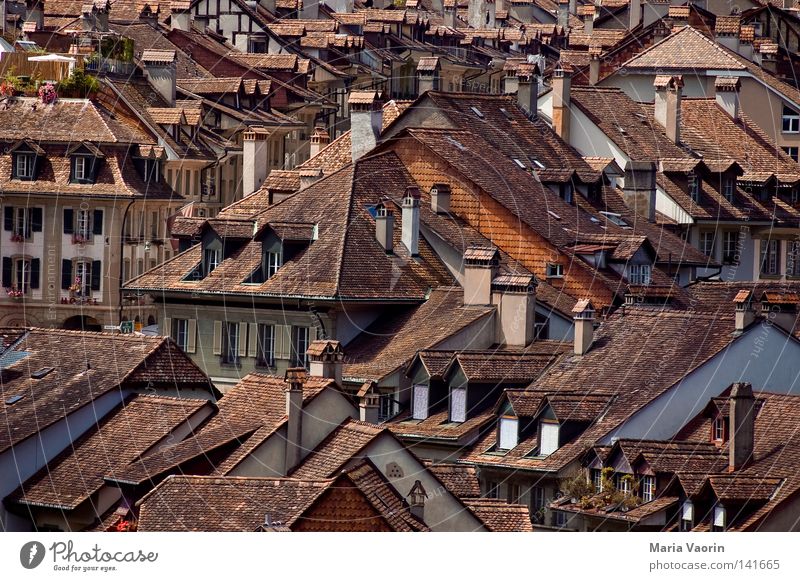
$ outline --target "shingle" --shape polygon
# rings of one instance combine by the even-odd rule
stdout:
[[[161,64],[174,62],[176,58],[176,50],[152,49],[144,49],[142,53],[140,60],[145,63]]]
[[[496,532],[532,532],[533,530],[528,507],[520,504],[509,504],[506,500],[485,498],[477,499],[465,499],[464,502],[468,509],[484,523],[489,531]]]
[[[698,70],[741,70],[746,67],[730,55],[717,44],[692,27],[686,26],[632,58],[622,65],[626,70],[651,69],[674,70],[679,69]]]

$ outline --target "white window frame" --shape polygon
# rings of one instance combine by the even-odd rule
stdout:
[[[714,419],[712,423],[712,437],[713,441],[718,442],[725,442],[725,423],[724,418],[721,414]]]
[[[257,331],[257,353],[256,364],[260,367],[275,367],[275,324],[258,324]]]
[[[733,202],[735,194],[736,188],[736,178],[726,177],[723,181],[723,195],[725,199],[729,202]]]
[[[601,469],[592,469],[592,482],[595,492],[598,493],[602,492],[602,484],[603,478]]]
[[[240,324],[237,322],[226,322],[223,328],[223,342],[222,363],[228,365],[238,365],[240,360],[239,357],[239,347],[241,339],[239,335]]]
[[[266,261],[266,278],[268,279],[275,275],[282,265],[282,252],[267,252]]]
[[[26,239],[30,237],[31,230],[29,209],[25,207],[14,207],[13,209],[14,213],[13,234],[21,236]]]
[[[17,153],[14,162],[15,169],[14,173],[15,177],[27,179],[33,177],[33,169],[35,162],[35,155],[30,153]]]
[[[425,384],[414,384],[412,389],[413,393],[412,402],[412,418],[416,420],[424,420],[428,418],[429,412],[429,386]]]
[[[173,319],[174,329],[174,339],[177,345],[186,353],[188,349],[189,329],[189,321],[186,319]]]
[[[518,444],[518,433],[519,423],[517,417],[501,417],[499,420],[498,449],[503,450],[513,450]]]
[[[790,133],[788,134],[800,133],[800,113],[797,112],[784,105],[782,113],[782,133]]]
[[[27,258],[16,258],[13,262],[13,285],[16,290],[22,291],[23,295],[28,295],[30,292],[31,268],[31,260]]]
[[[700,232],[700,251],[704,253],[706,256],[713,257],[716,238],[716,232],[709,231]]]
[[[74,264],[75,279],[80,278],[80,287],[79,292],[81,297],[91,297],[92,292],[91,288],[92,270],[92,262],[89,260],[77,260]]]
[[[76,213],[76,226],[75,230],[76,234],[86,240],[91,240],[93,228],[92,227],[92,211],[88,210],[78,209]]]
[[[455,387],[451,389],[450,400],[450,422],[461,423],[466,421],[467,409],[467,391],[466,387]],[[455,396],[457,392],[459,395]]]
[[[617,490],[622,493],[627,495],[631,493],[632,488],[632,482],[630,478],[625,478],[628,474],[621,474],[621,473],[617,475]]]
[[[547,263],[546,268],[546,278],[563,278],[564,274],[564,266],[559,263]]]
[[[560,424],[555,422],[541,421],[540,423],[539,438],[539,456],[548,456],[559,449]]]
[[[655,476],[650,475],[646,475],[642,477],[641,484],[642,498],[643,502],[649,502],[655,499],[656,483]]]
[[[78,155],[79,156],[75,156],[74,163],[74,179],[77,181],[81,181],[86,179],[86,157]]]
[[[206,268],[206,276],[215,270],[219,265],[221,261],[221,250],[219,249],[206,248],[204,252],[204,256]]]
[[[682,531],[687,531],[693,529],[694,519],[694,506],[691,500],[686,499],[683,503],[681,507],[680,519]]]
[[[293,365],[302,366],[308,368],[309,362],[307,352],[310,342],[310,327],[294,326],[292,329],[292,335]]]
[[[633,285],[641,285],[645,286],[650,284],[651,280],[651,266],[647,264],[630,264],[629,269],[628,282]]]
[[[726,260],[733,261],[734,257],[739,253],[739,231],[723,231],[723,259]]]
[[[771,276],[775,276],[780,274],[780,244],[778,240],[772,240],[762,239],[760,242],[761,246],[760,251],[760,274]]]

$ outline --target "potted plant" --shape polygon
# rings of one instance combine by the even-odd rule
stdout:
[[[0,84],[0,96],[10,98],[16,95],[17,90],[13,83],[8,80],[9,79],[4,79]]]
[[[82,235],[78,233],[74,233],[72,237],[72,243],[75,245],[80,244],[84,244],[90,241],[87,238]]]
[[[23,291],[14,287],[6,288],[6,291],[9,298],[19,301],[24,297]]]
[[[57,94],[55,88],[51,82],[47,82],[39,88],[38,94],[43,104],[47,105],[55,102],[57,98]]]
[[[20,243],[24,242],[25,241],[25,237],[21,234],[17,233],[13,233],[11,237],[11,242]]]

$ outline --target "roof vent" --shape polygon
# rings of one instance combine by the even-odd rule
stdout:
[[[5,404],[8,405],[12,405],[16,403],[21,400],[24,396],[20,395],[14,395],[5,400]]]
[[[31,373],[30,377],[33,379],[41,379],[51,373],[55,369],[52,367],[45,367]]]

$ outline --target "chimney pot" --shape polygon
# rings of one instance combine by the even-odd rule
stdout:
[[[537,281],[533,275],[504,274],[494,278],[491,285],[493,302],[497,308],[495,323],[496,335],[496,342],[501,345],[516,346],[526,346],[535,340],[535,319],[536,291]]]
[[[303,387],[307,378],[307,372],[304,367],[288,368],[285,374],[285,382],[287,386],[285,390],[286,398],[287,431],[286,438],[285,465],[285,475],[298,465],[302,457],[303,393]]]
[[[739,95],[741,84],[738,77],[717,77],[715,81],[715,97],[717,105],[724,110],[731,118],[735,120],[739,118]]]
[[[570,138],[570,95],[571,79],[570,74],[560,67],[554,71],[552,81],[553,97],[552,104],[553,112],[552,116],[553,128],[562,140],[569,144]]]
[[[664,128],[667,138],[676,144],[680,144],[680,124],[683,81],[682,76],[657,75],[654,80],[655,96],[655,120]]]
[[[324,148],[330,143],[330,137],[323,124],[317,124],[310,139],[310,157],[313,158]]]
[[[419,215],[420,192],[418,187],[414,186],[408,186],[402,204],[402,242],[412,256],[417,256],[419,253],[419,224],[420,220]]]
[[[755,315],[752,303],[752,292],[745,289],[741,289],[734,298],[735,310],[735,332],[740,333],[755,320]]]
[[[595,313],[595,309],[589,299],[580,299],[572,310],[574,322],[574,351],[575,355],[583,355],[588,352],[593,341]]]
[[[376,215],[375,219],[376,227],[376,238],[387,254],[393,253],[394,217],[392,209],[389,208],[382,202],[376,206]]]
[[[379,395],[371,392],[362,397],[359,407],[359,416],[361,421],[375,424],[379,424]]]
[[[451,192],[450,186],[446,184],[434,184],[431,189],[431,208],[434,213],[439,214],[447,214],[450,212]]]
[[[740,469],[751,460],[754,448],[755,399],[750,383],[734,383],[731,388],[730,399],[730,421],[729,428],[730,432],[729,445],[729,472]]]

